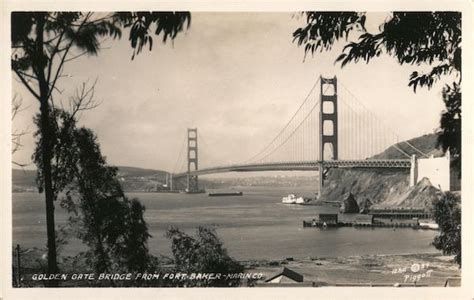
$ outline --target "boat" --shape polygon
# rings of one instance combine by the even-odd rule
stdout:
[[[419,222],[419,228],[422,229],[426,229],[437,230],[439,229],[439,225],[437,223],[427,222]]]
[[[305,204],[306,202],[304,198],[303,197],[299,197],[297,198],[296,199],[295,204]]]
[[[302,197],[298,197],[294,194],[290,194],[286,197],[283,197],[282,199],[282,203],[285,204],[304,204],[308,202],[305,198]]]
[[[240,191],[238,192],[220,192],[210,193],[207,195],[211,197],[214,196],[241,196],[244,194]]]
[[[297,199],[295,195],[294,194],[290,194],[286,197],[283,197],[282,199],[282,203],[285,204],[294,204],[296,203],[296,199]]]

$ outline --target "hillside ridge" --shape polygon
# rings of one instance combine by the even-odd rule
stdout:
[[[326,176],[325,186],[319,199],[323,201],[342,202],[350,193],[354,196],[359,205],[368,202],[373,203],[373,207],[384,208],[382,207],[402,208],[416,208],[431,209],[431,202],[439,198],[441,194],[427,179],[421,180],[418,184],[413,187],[409,187],[409,183],[410,169],[330,169]],[[444,154],[438,147],[437,134],[427,134],[391,146],[384,151],[371,157],[371,159],[397,159],[408,158],[415,154],[419,158],[423,153],[430,156],[438,157]]]

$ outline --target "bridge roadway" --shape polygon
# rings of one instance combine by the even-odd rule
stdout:
[[[407,169],[411,168],[411,159],[368,159],[364,160],[329,160],[324,162],[320,160],[296,162],[257,163],[247,164],[239,164],[216,167],[206,168],[193,171],[173,174],[174,179],[188,175],[202,175],[231,172],[244,172],[267,171],[318,171],[322,163],[327,168],[388,168]]]

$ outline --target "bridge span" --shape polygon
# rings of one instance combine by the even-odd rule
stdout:
[[[232,172],[250,172],[273,171],[319,171],[322,164],[324,168],[388,168],[411,169],[412,159],[368,159],[366,160],[334,160],[324,161],[320,160],[306,161],[282,162],[266,163],[240,164],[231,165],[207,168],[186,172],[179,173],[171,175],[175,178],[178,178],[188,176],[207,175],[212,174]]]

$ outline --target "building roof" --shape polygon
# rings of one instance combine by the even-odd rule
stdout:
[[[272,275],[267,279],[266,278],[265,282],[273,281],[272,280],[280,276],[284,276],[296,282],[303,282],[303,275],[300,274],[296,272],[285,267],[283,267],[279,272]]]

